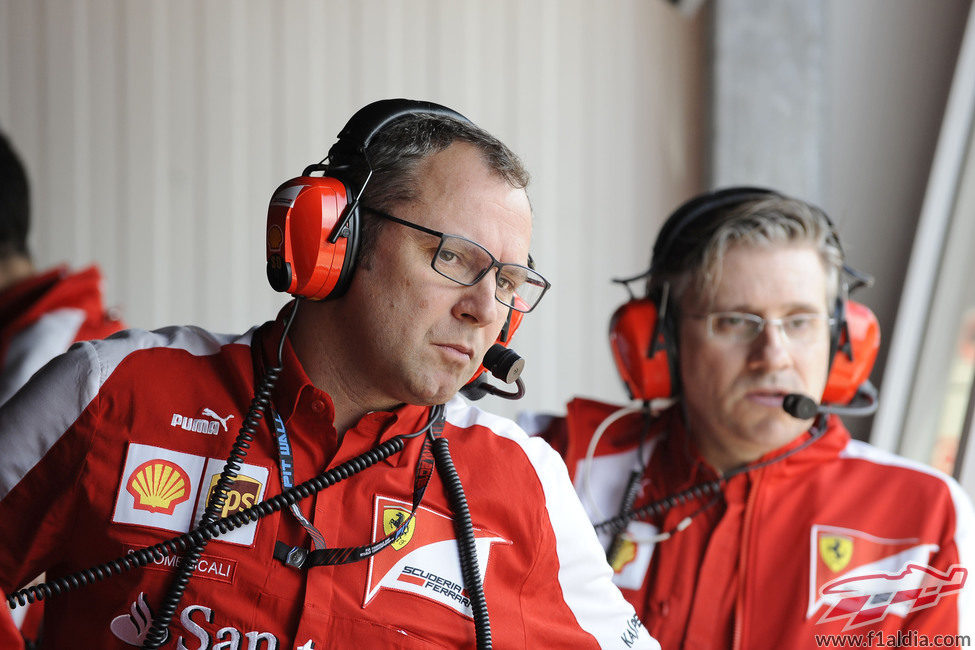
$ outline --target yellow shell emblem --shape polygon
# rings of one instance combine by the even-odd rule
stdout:
[[[610,560],[610,563],[615,573],[620,573],[624,567],[636,558],[637,544],[631,540],[623,538],[620,542],[616,552]]]
[[[819,538],[819,548],[820,556],[828,568],[834,572],[838,572],[844,569],[849,563],[852,558],[853,550],[853,540],[848,537],[836,535],[826,535]]]
[[[126,489],[134,498],[134,508],[151,512],[172,515],[176,506],[189,498],[189,479],[184,470],[177,465],[167,460],[156,459],[144,463],[134,470],[127,483]]]
[[[406,521],[410,514],[408,511],[397,508],[386,508],[383,513],[383,528],[387,536],[394,532]],[[393,549],[400,550],[407,545],[412,538],[415,529],[416,519],[412,518],[409,522],[405,529],[397,536],[391,545]]]
[[[281,228],[276,225],[272,225],[267,232],[267,244],[269,249],[275,251],[279,250],[283,242],[284,238]]]

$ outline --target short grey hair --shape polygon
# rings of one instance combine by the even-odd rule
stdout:
[[[484,162],[492,172],[515,188],[523,189],[529,184],[530,176],[519,157],[498,139],[474,124],[446,115],[422,112],[407,114],[386,126],[371,139],[364,158],[358,157],[349,161],[328,161],[333,165],[343,165],[342,174],[358,188],[365,182],[371,167],[372,173],[362,193],[360,204],[388,212],[393,205],[417,199],[421,164],[428,156],[446,149],[455,142],[465,142],[473,145],[481,152]],[[360,210],[361,219],[358,257],[360,261],[367,261],[383,222],[379,219],[369,218],[367,210]]]
[[[659,293],[664,283],[669,285],[671,307],[678,305],[688,288],[694,287],[698,294],[710,302],[713,298],[726,252],[733,246],[768,247],[786,244],[811,244],[820,255],[827,277],[827,304],[830,310],[840,293],[845,259],[836,231],[826,214],[820,209],[803,201],[775,195],[744,201],[726,209],[726,214],[706,237],[679,262],[679,268],[657,269],[651,281],[650,291]]]

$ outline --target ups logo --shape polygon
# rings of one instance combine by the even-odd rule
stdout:
[[[261,482],[240,473],[235,480],[230,483],[220,516],[225,517],[253,506],[257,503],[257,499],[263,486]],[[207,496],[207,503],[210,502],[220,478],[220,475],[213,475],[211,479]]]

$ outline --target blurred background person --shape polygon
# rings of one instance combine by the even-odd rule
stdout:
[[[73,273],[65,264],[43,271],[37,269],[32,260],[27,242],[31,217],[30,184],[25,166],[7,136],[0,132],[0,404],[5,402],[42,366],[77,341],[103,338],[124,328],[122,321],[103,307],[102,276],[96,265]],[[30,644],[36,641],[43,612],[43,600],[15,610],[12,615]]]
[[[32,261],[27,242],[30,226],[30,188],[26,170],[13,146],[4,134],[0,134],[0,405],[10,398],[42,365],[77,341],[103,338],[123,328],[122,321],[104,309],[101,289],[102,277],[97,265],[73,272],[65,265],[43,271],[36,269]]]

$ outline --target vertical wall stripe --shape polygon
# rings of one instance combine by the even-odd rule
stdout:
[[[521,402],[486,401],[487,407],[510,415],[521,409],[558,410],[573,392],[620,401],[624,396],[609,357],[605,334],[608,316],[624,296],[608,280],[646,265],[650,237],[668,209],[701,185],[702,116],[685,116],[686,102],[703,103],[698,83],[704,63],[693,53],[704,44],[704,15],[689,20],[662,2],[639,0],[366,0],[140,1],[122,0],[0,0],[0,127],[9,133],[27,161],[35,186],[33,243],[37,265],[99,263],[105,273],[107,297],[133,326],[153,328],[173,323],[196,323],[221,331],[239,331],[273,316],[286,300],[265,285],[262,237],[268,199],[275,186],[323,158],[345,120],[365,102],[392,96],[427,98],[456,108],[498,135],[523,157],[534,178],[529,190],[536,213],[533,252],[556,288],[519,331],[516,348],[528,359],[529,396]],[[676,154],[659,159],[665,144]]]

